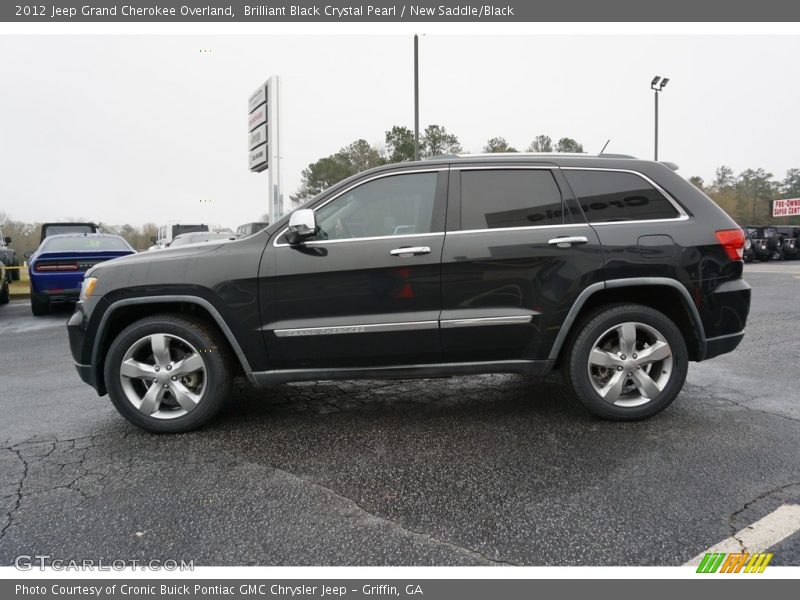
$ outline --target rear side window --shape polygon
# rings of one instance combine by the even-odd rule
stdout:
[[[680,214],[664,195],[640,176],[630,173],[609,171],[565,170],[563,172],[580,203],[588,221],[592,223],[677,218]]]
[[[559,224],[563,223],[563,214],[561,193],[551,172],[546,169],[492,169],[488,170],[466,170],[461,172],[461,230],[524,227]]]

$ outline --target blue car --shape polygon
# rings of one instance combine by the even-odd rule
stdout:
[[[33,315],[40,316],[48,313],[52,304],[78,300],[85,272],[96,264],[115,258],[137,253],[121,236],[97,233],[85,233],[83,234],[64,234],[48,236],[29,258],[29,274],[31,307]]]

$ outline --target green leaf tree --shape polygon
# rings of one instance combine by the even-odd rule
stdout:
[[[421,156],[428,158],[435,156],[447,154],[458,154],[463,151],[462,147],[458,139],[455,135],[448,132],[443,126],[433,124],[426,127],[420,141],[420,148]]]
[[[517,149],[510,146],[504,137],[496,137],[489,139],[483,149],[483,152],[488,153],[507,153],[509,152],[514,153],[519,151]]]
[[[540,134],[535,137],[528,148],[527,152],[540,152],[544,153],[553,152],[553,148],[552,139],[547,135]]]
[[[575,140],[567,137],[559,138],[555,148],[556,152],[583,153],[584,149],[582,145]]]

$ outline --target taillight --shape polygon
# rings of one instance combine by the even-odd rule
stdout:
[[[731,260],[742,260],[743,256],[745,235],[741,229],[729,229],[727,230],[719,230],[715,232],[716,237]]]
[[[68,263],[37,263],[34,269],[38,272],[46,272],[77,271],[79,267],[77,263],[73,262]]]

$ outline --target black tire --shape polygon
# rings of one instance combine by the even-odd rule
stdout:
[[[30,297],[32,314],[35,316],[42,316],[46,315],[50,313],[50,304],[47,298],[31,292]]]
[[[600,418],[617,421],[630,421],[648,418],[662,411],[674,401],[683,386],[688,368],[688,354],[683,336],[674,322],[661,312],[646,306],[635,304],[608,305],[587,316],[578,326],[564,357],[564,370],[567,382],[575,395],[592,414]],[[598,339],[607,331],[626,322],[642,324],[655,330],[662,335],[671,349],[672,371],[659,394],[638,406],[619,406],[603,399],[590,380],[589,355]]]
[[[10,300],[9,291],[9,283],[4,276],[0,282],[0,305],[8,304]]]
[[[144,318],[129,325],[111,343],[104,367],[104,379],[111,401],[123,417],[138,427],[154,433],[174,433],[190,431],[199,428],[215,416],[227,401],[233,379],[234,369],[226,342],[217,329],[200,319],[183,315],[163,314]],[[204,390],[195,408],[183,416],[167,419],[156,418],[142,413],[128,399],[121,384],[120,366],[125,353],[142,338],[153,334],[166,334],[180,337],[196,349],[204,362],[206,380]]]

